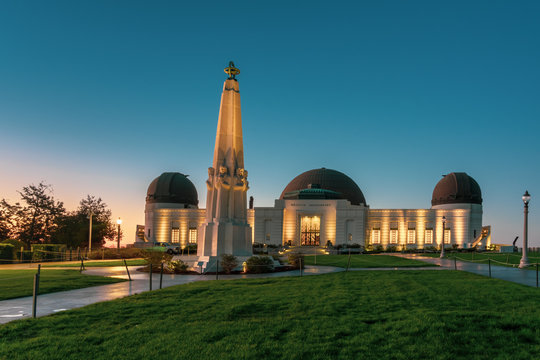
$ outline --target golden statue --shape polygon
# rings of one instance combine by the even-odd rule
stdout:
[[[229,65],[229,66],[224,69],[224,72],[229,75],[229,79],[235,79],[235,76],[239,74],[240,74],[240,70],[234,66],[234,62],[230,60]]]

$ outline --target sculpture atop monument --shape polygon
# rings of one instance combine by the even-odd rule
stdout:
[[[236,77],[240,72],[231,61],[224,70],[229,76],[223,86],[212,167],[208,169],[206,212],[206,221],[199,229],[199,239],[198,252],[199,260],[207,263],[214,257],[224,254],[232,254],[236,256],[252,256],[251,228],[247,221],[247,192],[249,188],[247,178],[248,173],[244,168],[244,161],[242,127],[239,87]]]

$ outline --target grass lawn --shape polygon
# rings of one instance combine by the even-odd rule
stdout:
[[[350,268],[367,268],[390,267],[412,267],[435,266],[436,265],[417,260],[412,260],[389,255],[374,255],[356,254],[351,256]],[[316,264],[319,265],[342,267],[347,268],[348,255],[316,255]],[[305,261],[307,265],[315,265],[315,256],[306,256]]]
[[[489,259],[497,261],[492,263],[494,265],[503,265],[510,266],[519,265],[521,257],[521,254],[515,253],[506,254],[504,253],[455,253],[447,252],[445,257],[453,259],[455,255],[458,260],[472,261],[476,261],[484,263]],[[536,262],[540,262],[540,253],[530,252],[532,253],[528,253],[529,261],[531,264],[535,264]],[[440,252],[439,254],[433,253],[428,254],[420,254],[423,256],[436,257],[440,257]]]
[[[85,261],[84,263],[85,267],[99,267],[120,266],[124,266],[123,260],[112,260],[108,261]],[[80,268],[80,261],[78,262],[71,262],[63,264],[56,264],[52,265],[42,264],[42,268],[53,267],[69,267]],[[126,259],[127,265],[132,266],[146,265],[148,263],[143,259]]]
[[[377,359],[532,359],[540,357],[540,290],[533,288],[463,272],[449,271],[364,271],[311,276],[285,278],[200,282],[167,288],[35,319],[19,320],[0,326],[0,359],[108,359]]]
[[[125,280],[112,278],[80,274],[77,270],[41,270],[39,293],[42,294],[94,286],[102,285],[119,282]],[[0,270],[0,300],[29,296],[32,296],[33,288],[33,280],[36,270]]]

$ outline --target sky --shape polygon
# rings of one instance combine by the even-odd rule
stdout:
[[[15,202],[22,186],[43,181],[53,186],[54,196],[72,211],[87,194],[103,198],[115,217],[123,218],[124,244],[134,242],[136,224],[144,224],[145,191],[152,180],[164,172],[176,171],[189,175],[198,190],[200,206],[205,207],[207,167],[211,166],[222,86],[226,76],[223,70],[232,59],[239,69],[246,170],[255,206],[271,206],[290,180],[306,170],[323,167],[343,171],[360,186],[371,208],[429,208],[433,189],[444,173],[466,172],[480,184],[483,195],[483,224],[492,226],[493,242],[508,244],[523,233],[523,204],[521,197],[526,189],[530,192],[529,246],[540,246],[540,145],[534,137],[540,132],[540,26],[538,1],[288,1],[21,1],[0,1],[0,197]]]

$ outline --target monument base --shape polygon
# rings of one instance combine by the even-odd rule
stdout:
[[[250,225],[246,223],[238,223],[232,220],[218,221],[203,224],[199,229],[199,242],[197,252],[198,257],[220,256],[223,254],[230,254],[236,256],[252,256],[252,230]]]

